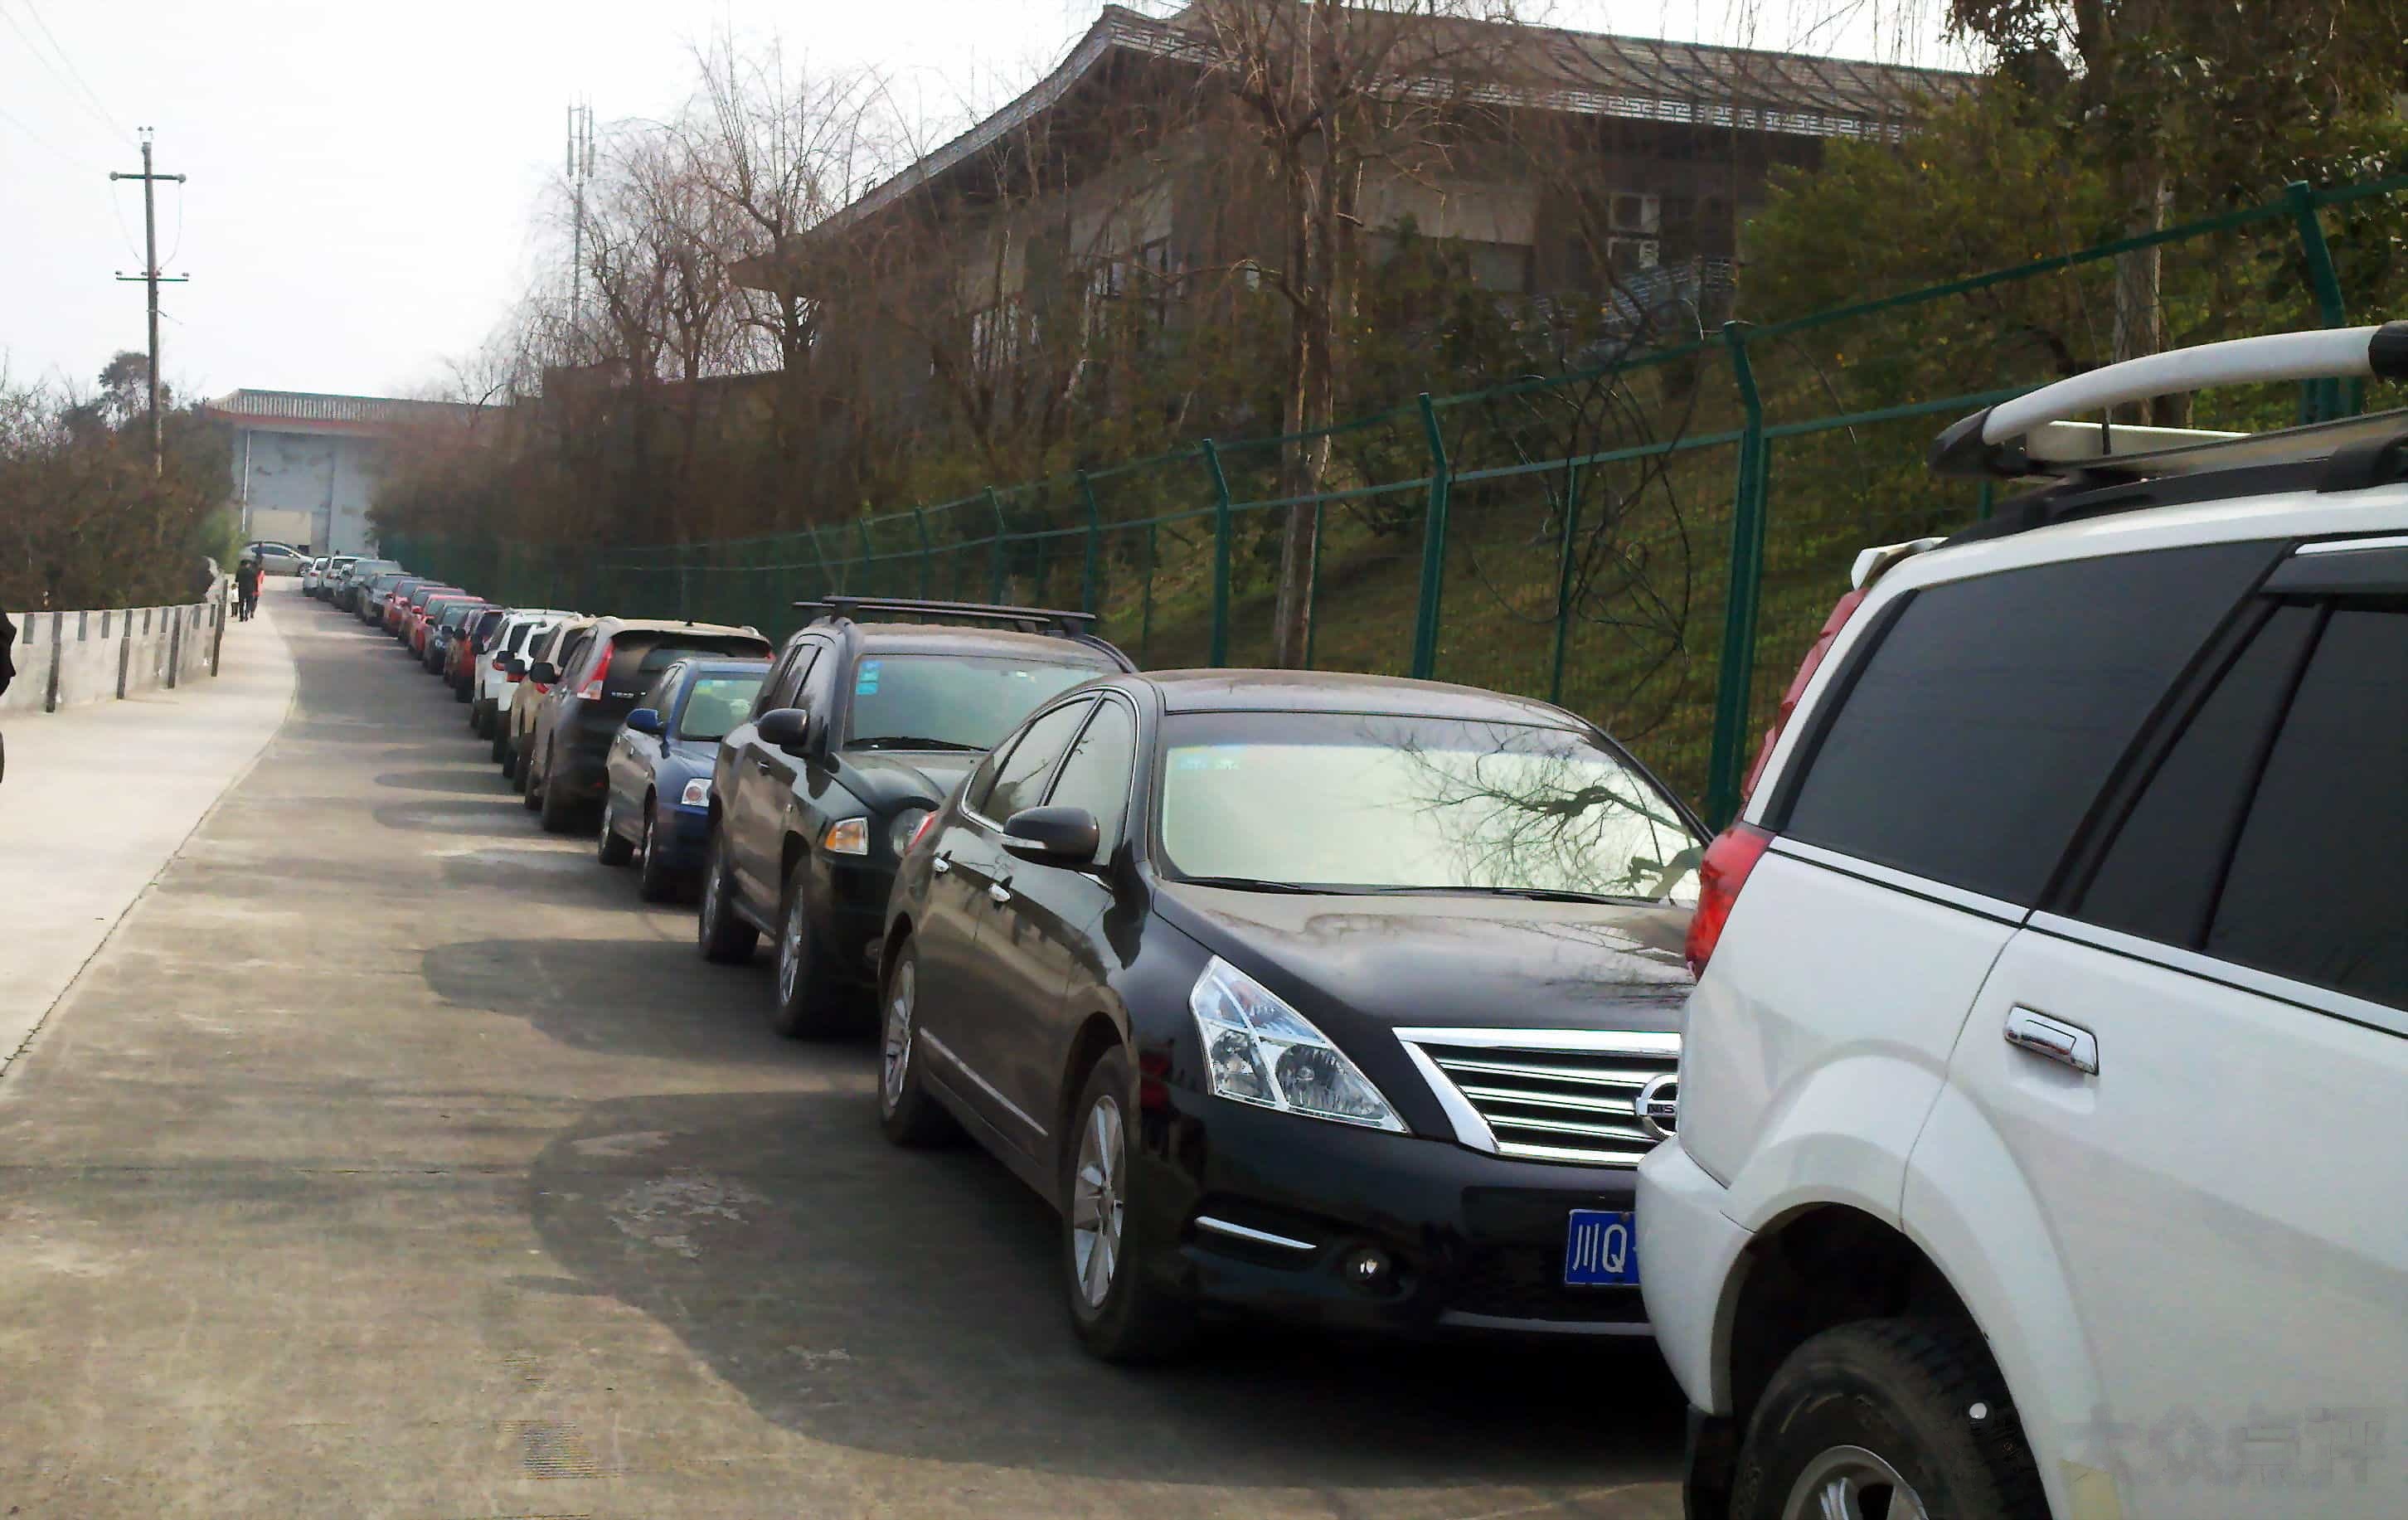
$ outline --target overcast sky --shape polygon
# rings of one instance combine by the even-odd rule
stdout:
[[[667,115],[690,91],[692,46],[724,30],[741,39],[776,36],[817,70],[875,65],[933,116],[1008,98],[1058,59],[1100,8],[1066,0],[0,0],[0,352],[11,379],[91,382],[111,352],[144,344],[142,287],[110,279],[142,267],[140,186],[106,178],[140,167],[135,129],[155,128],[159,170],[191,175],[191,185],[159,187],[161,266],[193,282],[163,287],[165,375],[188,398],[248,387],[364,394],[404,394],[437,379],[444,356],[472,351],[527,280],[530,206],[561,162],[566,103],[590,97],[598,119]],[[1549,21],[1586,29],[1940,64],[1929,0],[1553,0]]]

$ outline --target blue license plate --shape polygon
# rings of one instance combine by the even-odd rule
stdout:
[[[1570,1213],[1563,1279],[1567,1286],[1635,1285],[1640,1282],[1633,1212],[1627,1211],[1573,1210]]]

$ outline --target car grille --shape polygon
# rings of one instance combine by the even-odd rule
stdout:
[[[1643,1123],[1637,1105],[1642,1092],[1663,1078],[1655,1095],[1659,1100],[1674,1096],[1681,1037],[1668,1032],[1398,1030],[1432,1081],[1466,1144],[1512,1157],[1574,1164],[1634,1168],[1662,1136]]]

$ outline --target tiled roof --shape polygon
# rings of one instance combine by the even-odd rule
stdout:
[[[367,427],[392,426],[471,416],[482,409],[469,404],[381,397],[244,389],[204,402],[204,413],[228,423],[331,424]]]

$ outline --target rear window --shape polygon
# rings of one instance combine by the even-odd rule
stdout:
[[[772,650],[766,639],[752,636],[695,634],[650,630],[624,632],[614,638],[605,681],[604,699],[632,702],[639,697],[660,672],[680,659],[694,657],[719,658],[768,657]]]
[[[2247,542],[2061,562],[1941,584],[1912,594],[1869,656],[1855,668],[1842,705],[1824,730],[1778,827],[1787,837],[2024,906],[2033,903],[2079,821],[2149,713],[2201,644],[2272,560],[2273,545]]]
[[[504,637],[502,653],[516,653],[523,651],[530,635],[540,629],[548,630],[550,625],[532,623],[521,623],[511,627]]]

